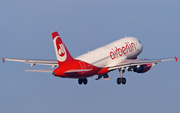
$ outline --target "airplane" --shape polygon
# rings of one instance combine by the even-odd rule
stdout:
[[[26,70],[24,71],[39,72],[49,72],[53,74],[54,76],[64,78],[69,78],[78,79],[78,83],[81,85],[82,84],[86,85],[88,82],[87,78],[97,75],[99,76],[95,79],[98,80],[102,78],[102,77],[106,80],[110,80],[108,73],[114,70],[118,69],[120,73],[120,77],[116,79],[118,85],[122,83],[123,85],[126,84],[126,78],[123,77],[123,73],[124,73],[126,68],[129,71],[133,71],[137,73],[144,73],[150,70],[152,66],[154,66],[158,63],[164,61],[174,60],[177,62],[178,58],[177,57],[162,59],[137,59],[137,56],[142,52],[143,48],[141,42],[137,39],[133,37],[126,37],[113,42],[109,44],[89,52],[82,55],[76,58],[73,58],[66,47],[59,35],[57,31],[52,33],[52,36],[57,60],[43,60],[25,59],[3,58],[2,56],[3,62],[8,61],[12,61],[23,62],[31,64],[31,67],[37,64],[46,65],[51,65],[54,69],[57,65],[58,67],[54,70]]]

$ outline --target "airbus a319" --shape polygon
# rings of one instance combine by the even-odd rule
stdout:
[[[31,64],[32,67],[36,64],[47,65],[51,65],[54,69],[57,65],[58,67],[54,70],[26,70],[24,71],[43,72],[49,72],[53,74],[53,75],[57,77],[68,78],[78,79],[78,83],[81,84],[87,84],[88,82],[87,78],[95,75],[99,76],[95,79],[98,80],[104,77],[105,81],[110,79],[108,73],[111,71],[118,69],[120,73],[120,77],[118,78],[117,79],[117,84],[126,84],[126,78],[123,77],[123,73],[125,72],[125,69],[138,73],[144,73],[150,70],[152,66],[154,66],[158,63],[162,61],[175,60],[177,63],[177,57],[170,58],[164,59],[137,59],[137,56],[142,52],[143,48],[141,42],[137,39],[133,37],[126,37],[113,42],[97,49],[84,54],[76,58],[73,58],[66,47],[59,35],[58,32],[53,32],[52,35],[57,60],[39,60],[25,59],[3,58],[3,63],[6,59],[8,61],[12,61],[23,62]]]

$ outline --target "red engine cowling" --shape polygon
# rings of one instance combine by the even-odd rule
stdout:
[[[134,68],[134,72],[140,73],[144,73],[150,70],[152,66],[152,64],[151,63],[142,65],[138,68]]]

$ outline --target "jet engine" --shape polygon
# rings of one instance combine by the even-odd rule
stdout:
[[[150,70],[152,66],[152,64],[150,62],[149,64],[145,64],[135,68],[133,68],[133,71],[139,73],[144,73]]]

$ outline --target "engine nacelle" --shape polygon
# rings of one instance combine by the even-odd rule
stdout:
[[[152,64],[150,62],[149,64],[145,64],[140,66],[141,67],[135,68],[134,67],[133,71],[139,73],[144,73],[150,70],[152,66]]]

